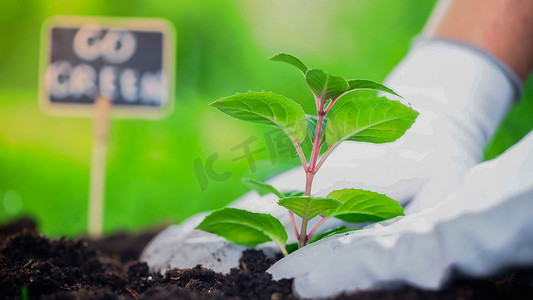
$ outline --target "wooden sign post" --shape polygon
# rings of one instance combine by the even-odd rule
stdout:
[[[108,142],[110,131],[110,121],[111,101],[105,97],[99,96],[96,100],[94,110],[95,110],[94,123],[94,141],[92,153],[92,158],[90,179],[89,200],[88,231],[89,235],[94,236],[100,236],[103,231],[103,205],[105,182],[106,156]]]
[[[94,117],[94,140],[90,176],[89,190],[88,231],[91,236],[100,236],[103,231],[103,214],[105,186],[106,155],[112,118],[132,118],[159,119],[169,115],[173,108],[174,54],[174,45],[175,41],[173,27],[167,21],[152,19],[101,18],[57,16],[46,20],[42,28],[39,100],[40,107],[44,112],[52,115],[72,117]]]

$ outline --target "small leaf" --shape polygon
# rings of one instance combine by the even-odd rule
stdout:
[[[324,212],[340,207],[342,203],[334,199],[322,198],[306,196],[295,196],[291,197],[283,198],[278,201],[278,205],[283,206],[302,218],[309,220],[315,217]]]
[[[309,244],[315,242],[324,238],[332,236],[337,234],[354,231],[362,229],[361,227],[349,228],[345,226],[340,226],[338,227],[315,235],[310,239]]]
[[[318,121],[318,117],[315,115],[306,115],[307,125],[307,132],[311,142],[315,141],[314,140],[314,136],[316,131],[316,126]],[[325,131],[327,124],[328,118],[324,117],[324,119],[322,125],[321,135],[319,141],[320,146],[323,142],[325,137]]]
[[[286,245],[285,248],[288,254],[290,254],[295,251],[298,250],[298,244],[296,241],[295,243],[291,243]]]
[[[220,99],[210,104],[210,105],[235,118],[256,123],[271,125],[275,125],[282,129],[289,137],[292,140],[297,143],[301,143],[306,138],[307,128],[305,114],[301,106],[292,100],[280,95],[270,92],[253,92],[251,91],[244,94],[238,94]]]
[[[326,141],[329,146],[332,146],[346,140],[376,143],[382,143],[393,142],[402,136],[406,130],[410,128],[418,115],[417,112],[397,101],[391,100],[384,97],[377,97],[368,99],[365,97],[344,102],[341,106],[338,107],[328,121],[326,129]]]
[[[357,189],[344,189],[331,192],[327,197],[329,198],[336,199],[343,203],[342,206],[332,211],[328,212],[328,216],[332,216],[345,221],[354,223],[375,222],[385,220],[404,215],[403,208],[398,202],[390,198],[385,195],[369,191]]]
[[[251,189],[256,190],[261,196],[267,194],[272,193],[281,198],[286,197],[271,185],[265,183],[251,178],[242,178],[242,182],[248,187]]]
[[[357,231],[362,229],[362,227],[354,227],[350,228],[346,228],[337,230],[330,232],[326,235],[321,238],[325,238],[333,236],[339,234],[346,233],[354,231]]]
[[[291,197],[296,196],[303,196],[304,194],[304,192],[300,191],[290,191],[286,192],[282,192],[283,196],[283,198]]]
[[[204,219],[196,228],[205,231],[216,234],[227,239],[229,241],[245,246],[254,247],[264,242],[273,241],[280,245],[284,245],[287,239],[287,234],[282,224],[275,218],[269,214],[255,213],[244,210],[232,208],[224,208],[213,212]]]
[[[397,96],[401,98],[402,97],[391,89],[379,83],[369,80],[356,79],[354,80],[349,80],[348,83],[349,86],[347,91],[345,92],[356,90],[374,90],[386,92]]]
[[[288,63],[294,66],[300,70],[304,75],[307,71],[307,68],[303,62],[294,56],[290,54],[286,53],[279,53],[279,54],[272,56],[274,57],[269,58],[269,60],[283,62]]]
[[[323,100],[326,100],[338,97],[345,92],[348,88],[348,84],[344,78],[330,75],[326,74],[323,70],[317,69],[309,69],[306,73],[306,81],[308,85],[314,94],[319,98]]]
[[[339,230],[343,230],[347,228],[346,226],[341,226],[325,231],[324,232],[315,234],[309,241],[308,243],[310,244],[315,242],[334,232]]]

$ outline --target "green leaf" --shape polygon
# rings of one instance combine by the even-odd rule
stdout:
[[[345,92],[356,90],[374,90],[386,92],[397,96],[401,98],[402,97],[391,89],[379,83],[369,80],[356,79],[354,80],[349,80],[348,83],[348,90]]]
[[[329,198],[336,199],[343,203],[342,206],[332,211],[328,212],[328,216],[332,216],[348,222],[356,223],[369,222],[376,222],[404,215],[403,208],[398,202],[390,198],[385,195],[369,191],[357,189],[344,189],[331,192],[327,197]]]
[[[301,106],[292,100],[280,95],[270,92],[254,92],[250,91],[243,94],[238,94],[220,99],[210,104],[210,105],[231,116],[239,119],[256,123],[271,125],[275,125],[282,129],[289,137],[292,140],[297,143],[301,143],[306,137],[307,128],[305,114]]]
[[[285,197],[285,196],[271,185],[265,183],[251,178],[242,178],[242,182],[248,187],[251,189],[256,190],[261,196],[267,194],[272,193],[281,198]]]
[[[286,53],[279,53],[279,54],[272,56],[274,57],[269,58],[269,60],[283,62],[288,63],[294,66],[300,70],[304,75],[307,71],[307,68],[303,62],[294,56],[290,54]]]
[[[340,207],[342,203],[334,199],[322,198],[306,196],[294,196],[292,197],[283,198],[278,201],[278,205],[283,206],[302,218],[309,220],[327,211]]]
[[[304,192],[300,191],[289,191],[287,192],[282,192],[283,196],[283,198],[297,196],[303,196],[304,194]]]
[[[255,213],[244,210],[233,208],[224,208],[213,212],[204,219],[196,228],[205,231],[216,234],[227,239],[229,241],[245,246],[254,247],[264,242],[273,241],[280,245],[284,245],[287,239],[287,234],[282,224],[275,218],[269,214]]]
[[[338,107],[328,121],[326,129],[326,141],[329,146],[332,146],[346,140],[376,143],[382,143],[393,142],[402,136],[406,130],[410,128],[419,113],[397,101],[391,100],[384,97],[367,98],[365,97],[344,102],[341,106]]]
[[[345,226],[341,226],[325,231],[324,232],[315,234],[309,241],[308,243],[310,244],[315,242],[325,237],[333,232],[335,232],[339,230],[343,230],[347,228],[349,228]]]
[[[362,229],[361,227],[349,228],[345,226],[339,226],[339,227],[314,235],[310,240],[308,244],[313,243],[324,238],[332,236],[338,234],[347,232],[356,231]]]
[[[351,228],[346,228],[333,231],[328,233],[327,235],[323,236],[323,238],[331,237],[331,236],[339,234],[346,233],[354,231],[357,231],[363,229],[362,227],[353,227]]]
[[[313,143],[316,130],[316,126],[318,121],[318,117],[315,115],[306,115],[307,125],[307,132],[311,142]],[[322,144],[324,140],[325,136],[325,131],[327,124],[328,118],[324,117],[324,119],[322,125],[321,135],[319,140],[319,144]]]
[[[315,95],[320,99],[325,100],[335,98],[339,96],[345,92],[348,88],[348,84],[344,78],[330,75],[326,74],[323,70],[317,69],[310,69],[305,73],[307,83],[310,88]]]
[[[296,241],[295,243],[291,243],[286,245],[285,248],[288,254],[290,254],[295,251],[298,250],[298,244]]]

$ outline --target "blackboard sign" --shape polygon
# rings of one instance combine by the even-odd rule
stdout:
[[[41,107],[47,112],[90,116],[96,98],[102,96],[112,101],[113,115],[120,117],[159,117],[169,113],[173,106],[172,95],[173,97],[174,37],[172,27],[166,21],[149,19],[91,18],[83,17],[53,17],[47,21],[43,27],[42,39],[40,99]]]

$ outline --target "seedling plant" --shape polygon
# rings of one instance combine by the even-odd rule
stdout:
[[[304,76],[306,82],[313,94],[316,107],[316,115],[306,115],[300,104],[284,96],[268,91],[240,93],[217,100],[209,105],[235,118],[251,122],[276,126],[284,132],[293,143],[305,173],[305,182],[304,192],[281,192],[271,185],[252,179],[243,179],[244,183],[261,194],[272,193],[279,199],[277,204],[288,209],[293,230],[298,244],[286,245],[288,237],[284,227],[279,220],[269,214],[257,213],[235,208],[223,208],[210,213],[196,228],[221,236],[232,242],[251,247],[271,241],[276,243],[284,255],[293,250],[324,237],[353,230],[344,226],[319,234],[315,235],[320,225],[328,218],[337,218],[350,223],[376,222],[403,215],[403,208],[394,200],[382,194],[359,189],[345,189],[333,191],[324,198],[312,196],[312,186],[314,177],[331,153],[343,142],[348,141],[378,143],[392,142],[401,137],[414,122],[419,113],[397,101],[374,95],[366,95],[348,99],[344,95],[361,90],[373,90],[387,93],[400,97],[397,93],[383,85],[373,81],[360,79],[348,80],[338,76],[332,76],[319,69],[308,69],[302,61],[290,54],[280,53],[270,58],[270,60],[287,63],[297,68]],[[309,159],[305,158],[301,145],[307,137],[313,142]],[[320,217],[318,223],[308,232],[308,222],[315,217]],[[298,230],[295,214],[302,219]]]

